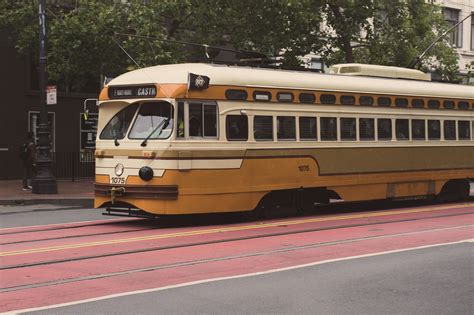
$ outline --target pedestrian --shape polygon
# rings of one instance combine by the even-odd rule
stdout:
[[[28,131],[26,139],[21,148],[20,156],[23,161],[23,190],[31,190],[32,186],[31,185],[31,180],[33,176],[36,166],[36,146],[34,140],[34,134]]]

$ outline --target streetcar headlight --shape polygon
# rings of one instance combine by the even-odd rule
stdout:
[[[139,177],[143,180],[148,181],[152,179],[154,174],[152,169],[149,167],[147,166],[143,166],[145,167],[141,167],[139,171]]]
[[[118,163],[115,168],[115,173],[117,176],[121,176],[123,174],[124,170],[124,166],[120,163]]]

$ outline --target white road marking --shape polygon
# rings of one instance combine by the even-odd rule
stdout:
[[[226,280],[236,279],[262,275],[285,271],[297,269],[330,263],[356,259],[383,255],[429,248],[465,243],[474,243],[474,238],[452,242],[444,243],[420,246],[416,247],[394,250],[361,255],[326,260],[288,267],[275,269],[259,272],[230,276],[208,279],[196,281],[173,285],[150,289],[115,294],[94,298],[65,303],[41,307],[18,310],[2,313],[0,314],[8,315],[19,314],[36,311],[44,310],[93,302],[114,298],[138,294],[148,293],[184,287],[201,284]]]

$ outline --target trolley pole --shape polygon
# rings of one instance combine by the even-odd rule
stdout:
[[[50,126],[48,119],[46,96],[46,40],[45,2],[45,0],[39,0],[39,24],[40,28],[39,37],[39,76],[40,104],[41,106],[37,134],[39,138],[36,163],[36,174],[32,181],[32,193],[39,194],[57,194],[57,183],[52,171],[53,162],[51,156]]]

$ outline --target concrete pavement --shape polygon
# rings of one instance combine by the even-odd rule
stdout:
[[[94,186],[92,178],[91,180],[65,181],[57,181],[58,189],[58,194],[34,194],[30,191],[22,191],[22,180],[10,180],[0,181],[0,205],[35,205],[40,204],[59,205],[93,207],[94,191]]]

